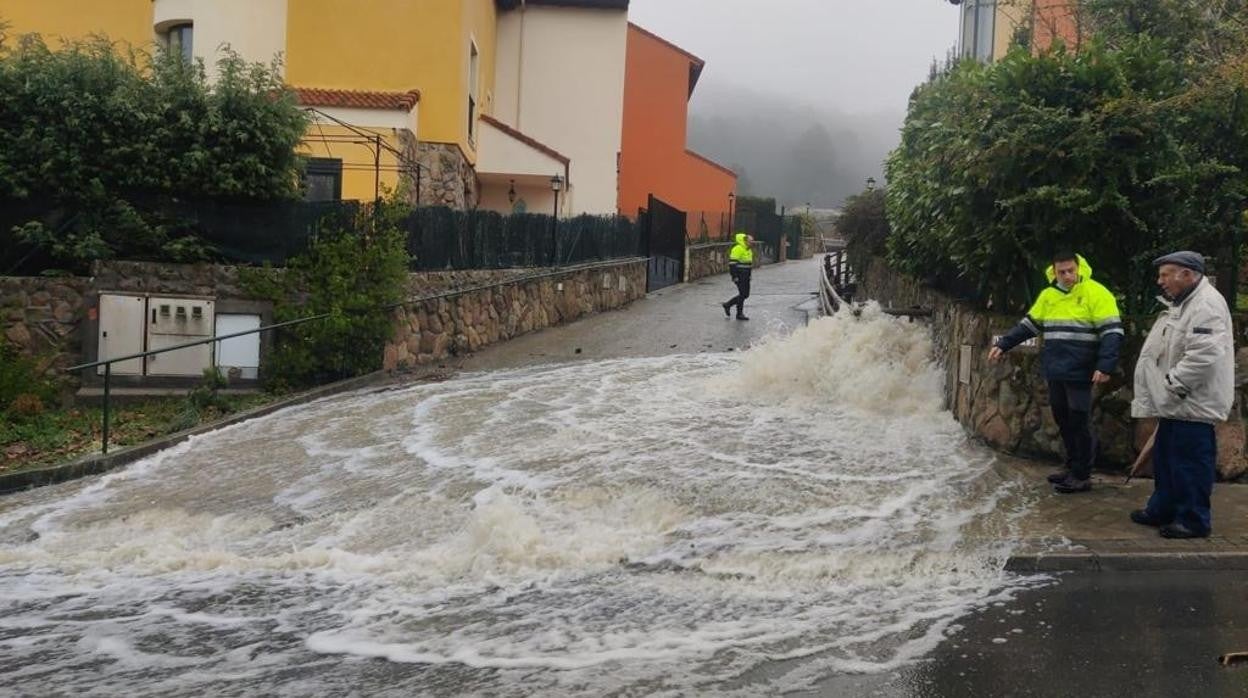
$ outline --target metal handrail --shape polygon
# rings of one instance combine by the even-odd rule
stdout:
[[[110,428],[111,368],[114,363],[132,360],[207,344],[213,344],[229,339],[301,324],[330,317],[333,313],[323,313],[264,326],[254,329],[220,335],[152,350],[80,364],[64,369],[66,373],[104,366],[104,385],[102,425],[102,453],[107,455]],[[478,291],[492,289],[511,284],[528,282],[590,268],[618,266],[639,261],[639,256],[557,268],[543,273],[530,274],[488,284],[423,296],[377,307],[371,310],[387,311],[422,303],[455,297]],[[216,363],[215,348],[210,363]]]

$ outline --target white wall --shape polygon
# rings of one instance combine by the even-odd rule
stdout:
[[[554,195],[548,186],[518,184],[515,187],[518,200],[522,198],[526,202],[526,213],[550,215],[553,211],[554,201]],[[479,205],[480,208],[506,214],[511,213],[514,205],[506,199],[510,188],[509,182],[492,181],[482,183]],[[564,198],[561,192],[560,199],[560,208],[563,208]]]
[[[483,121],[479,125],[479,135],[480,153],[477,163],[477,171],[482,174],[517,175],[531,175],[543,177],[547,180],[557,174],[564,177],[565,169],[564,162],[540,151]]]
[[[627,11],[533,6],[526,9],[499,13],[493,117],[571,158],[569,213],[614,214],[617,204],[617,159],[621,138],[627,31]]]
[[[286,25],[288,0],[154,0],[154,30],[158,35],[170,25],[188,21],[193,22],[193,50],[195,57],[204,60],[210,78],[216,75],[216,63],[221,58],[220,50],[223,44],[229,44],[232,49],[248,61],[270,63],[275,57],[284,56],[286,48]]]

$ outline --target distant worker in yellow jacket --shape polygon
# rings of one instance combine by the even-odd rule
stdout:
[[[1066,453],[1066,465],[1063,471],[1050,476],[1048,480],[1060,494],[1089,491],[1091,470],[1096,456],[1096,442],[1091,423],[1092,384],[1108,382],[1118,362],[1120,349],[1125,336],[1115,297],[1107,288],[1092,279],[1092,268],[1082,256],[1067,252],[1055,254],[1046,272],[1050,285],[1041,291],[1030,311],[1016,327],[1000,338],[989,354],[989,360],[998,361],[1003,353],[1037,335],[1043,337],[1042,364],[1048,385],[1051,410],[1060,431]]]
[[[753,259],[753,253],[752,246],[755,238],[743,232],[735,234],[736,244],[732,247],[729,256],[729,273],[738,290],[738,294],[721,305],[726,316],[731,318],[731,308],[736,306],[736,320],[748,321],[750,319],[744,315],[744,301],[749,298]]]

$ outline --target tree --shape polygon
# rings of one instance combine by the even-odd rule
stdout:
[[[885,254],[887,241],[890,231],[886,213],[886,194],[884,189],[875,189],[862,192],[847,199],[841,215],[837,220],[836,225],[837,230],[845,241],[849,256],[860,274],[865,272],[872,259]]]
[[[71,44],[53,52],[38,36],[23,36],[14,44],[0,34],[0,209],[7,213],[0,222],[0,236],[17,227],[20,239],[43,249],[58,261],[79,268],[92,259],[113,257],[160,258],[194,257],[205,253],[197,241],[171,235],[169,222],[155,212],[170,201],[193,199],[241,201],[288,199],[298,195],[299,160],[295,151],[308,122],[274,66],[252,65],[229,53],[219,64],[219,76],[209,84],[202,63],[188,64],[176,55],[147,56],[131,51],[123,52],[102,38]]]
[[[993,66],[966,61],[915,92],[903,131],[902,143],[888,161],[889,257],[899,268],[1000,308],[1023,309],[1044,281],[1039,272],[1055,247],[1075,247],[1091,260],[1098,276],[1126,295],[1127,312],[1149,309],[1153,289],[1149,260],[1164,251],[1185,246],[1217,253],[1229,269],[1230,245],[1243,227],[1238,214],[1244,204],[1248,113],[1243,102],[1248,75],[1240,61],[1212,67],[1174,58],[1173,39],[1142,35],[1093,38],[1077,54],[1060,47],[1039,55],[1017,46]]]

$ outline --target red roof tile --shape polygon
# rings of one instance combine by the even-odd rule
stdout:
[[[410,111],[419,101],[421,93],[417,90],[401,92],[360,91],[293,87],[299,104],[306,106],[375,109]]]

